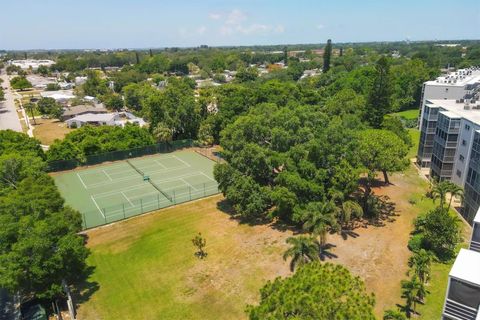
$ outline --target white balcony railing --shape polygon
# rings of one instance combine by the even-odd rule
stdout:
[[[444,314],[444,315],[452,317],[455,319],[464,320],[476,320],[477,318],[477,310],[468,306],[462,304],[449,299],[448,298],[445,305]]]

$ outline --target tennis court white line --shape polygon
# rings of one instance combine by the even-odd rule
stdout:
[[[87,189],[87,187],[83,180],[79,174],[78,172],[77,175],[82,184],[85,189]]]
[[[110,181],[113,181],[113,179],[109,176],[105,170],[102,170],[103,173],[108,177]]]
[[[92,200],[99,211],[103,217],[105,220],[106,218],[102,211],[95,200],[93,196],[91,196],[91,200]]]
[[[161,163],[156,160],[153,161],[155,162],[159,165],[166,169],[168,168],[166,167]]]
[[[108,197],[106,196],[108,196],[117,194],[121,192],[127,192],[145,187],[149,187],[151,185],[143,183],[142,184],[138,184],[130,187],[128,188],[123,188],[119,190],[114,190],[101,193],[96,193],[92,195],[96,198]],[[198,171],[199,172],[195,172],[177,176],[171,178],[160,180],[154,180],[154,182],[160,184],[164,182],[168,182],[182,180],[182,178],[185,178],[197,176],[203,174],[202,172]],[[163,188],[165,191],[178,189],[180,187],[176,186],[175,187],[167,188]]]
[[[134,180],[136,180],[139,176],[139,174],[135,171],[135,175],[124,175],[123,174],[124,178],[115,179],[111,181],[101,182],[89,185],[86,189],[90,189],[104,186],[121,181]],[[152,175],[156,174],[167,173],[182,169],[186,169],[186,167],[182,166],[181,167],[177,167],[148,172],[147,174],[151,176]],[[135,169],[131,169],[133,173],[133,171]]]
[[[192,166],[183,160],[174,155],[171,156],[176,159],[177,159],[177,160],[182,162],[183,163],[188,167],[190,167]]]
[[[110,211],[112,214],[107,215],[110,217],[118,215],[123,214],[123,210],[121,209],[116,209],[118,210]],[[150,205],[154,204],[158,204],[158,201],[152,200],[154,201],[144,202],[143,203],[143,207],[147,207]],[[185,196],[189,193],[187,192],[183,192],[185,193],[180,193],[176,195],[177,198],[183,196]],[[217,189],[216,185],[212,187],[206,188],[205,191],[208,191]],[[167,199],[165,199],[159,202],[161,203],[165,202],[169,203],[171,202]],[[189,201],[184,201],[182,202],[176,204],[178,204],[185,203]],[[200,191],[198,192],[196,192],[196,194],[200,194],[202,192]],[[193,194],[192,194],[193,196],[195,195]],[[196,199],[191,199],[194,200]],[[148,211],[144,212],[145,213]]]
[[[130,199],[125,195],[123,191],[119,192],[122,194],[125,199],[129,202],[132,207],[134,207],[134,205]]]
[[[195,191],[199,191],[198,190],[197,188],[193,187],[193,185],[192,185],[186,181],[182,178],[179,179],[191,188],[195,190]]]
[[[142,187],[146,187],[146,188],[150,187],[150,185],[146,183],[142,183],[142,184],[135,185],[128,188],[126,188],[118,190],[114,190],[101,193],[97,193],[92,195],[93,196],[96,198],[100,198],[108,196],[117,194],[121,192],[126,192],[142,188]]]
[[[212,181],[216,182],[216,181],[205,174],[204,172],[200,171],[199,172],[208,179]]]

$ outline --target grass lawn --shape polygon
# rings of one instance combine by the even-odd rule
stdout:
[[[240,225],[228,215],[217,209],[221,195],[185,204],[88,232],[88,247],[93,251],[87,262],[95,268],[88,281],[89,289],[80,300],[89,298],[78,309],[80,319],[245,319],[244,309],[247,303],[255,303],[258,298],[258,289],[269,279],[289,274],[288,265],[281,257],[285,249],[285,239],[292,233],[276,231],[269,226],[256,226]],[[190,241],[199,231],[207,241],[206,249],[208,256],[204,261],[194,257],[195,249]]]
[[[36,123],[34,126],[34,130],[33,133],[36,138],[41,141],[42,144],[47,145],[52,144],[55,139],[64,139],[65,135],[74,130],[67,127],[65,122],[62,122],[56,119],[43,119],[40,117],[35,117]],[[30,121],[33,126],[33,121],[30,117]]]
[[[420,136],[420,132],[418,129],[412,128],[410,129],[408,129],[409,134],[412,140],[413,145],[412,146],[409,151],[408,155],[408,159],[414,158],[417,154]]]
[[[394,114],[407,120],[417,119],[419,115],[419,109],[414,109],[410,110],[407,110],[395,113]]]

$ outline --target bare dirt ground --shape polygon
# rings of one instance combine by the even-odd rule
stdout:
[[[367,289],[375,293],[376,299],[376,312],[379,317],[383,315],[383,310],[395,307],[395,304],[400,302],[400,281],[406,278],[406,273],[408,269],[407,263],[410,253],[407,247],[410,233],[413,229],[413,220],[420,211],[408,202],[409,198],[415,194],[423,193],[424,185],[411,169],[404,174],[396,174],[391,177],[391,185],[375,187],[373,192],[378,195],[386,195],[395,203],[396,215],[391,222],[387,222],[382,226],[369,225],[363,228],[354,229],[355,237],[349,237],[345,240],[339,235],[330,235],[329,242],[336,246],[332,251],[338,258],[331,259],[331,262],[343,264],[348,267],[350,271],[364,279]]]

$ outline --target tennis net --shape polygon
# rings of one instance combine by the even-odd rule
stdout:
[[[157,185],[154,183],[149,179],[147,181],[156,189],[161,193],[171,202],[173,202],[173,200],[171,196],[169,195],[164,191]]]
[[[145,176],[144,172],[142,171],[131,163],[129,160],[126,160],[127,163],[135,170],[140,174],[143,176]]]

